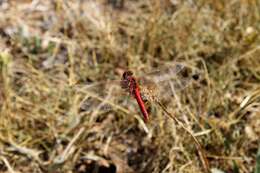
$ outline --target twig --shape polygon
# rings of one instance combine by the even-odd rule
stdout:
[[[206,172],[210,173],[210,169],[208,161],[204,150],[201,145],[197,139],[190,130],[186,128],[184,124],[176,117],[169,112],[168,111],[164,105],[159,101],[157,101],[157,103],[167,115],[183,128],[186,132],[188,132],[194,141],[199,152],[200,159],[204,168]]]
[[[0,157],[2,159],[8,170],[8,172],[13,173],[19,173],[15,171],[14,170],[11,166],[7,159],[3,156]]]
[[[67,146],[66,148],[61,155],[57,156],[54,160],[55,165],[56,164],[60,164],[65,162],[68,158],[70,154],[74,151],[73,149],[73,145],[83,132],[84,132],[85,128],[83,126],[73,138]]]
[[[246,160],[246,159],[242,157],[232,156],[223,156],[211,155],[207,155],[208,158],[211,158],[219,160],[243,160],[241,161],[245,160]]]
[[[33,159],[38,163],[42,163],[42,162],[39,156],[42,152],[43,151],[40,151],[33,149],[21,146],[20,145],[15,143],[10,137],[9,140],[9,144],[11,145],[10,148],[11,151],[15,151],[19,152],[19,153],[24,155],[28,157],[28,158],[32,158]]]
[[[240,112],[244,110],[252,104],[260,97],[260,88],[257,88],[254,92],[248,95],[247,96],[241,103],[239,107],[232,112],[229,116],[232,121],[228,124],[230,125],[228,126],[236,124],[237,123],[242,119],[245,114],[239,115],[241,116],[236,117]],[[236,120],[233,120],[234,119]]]

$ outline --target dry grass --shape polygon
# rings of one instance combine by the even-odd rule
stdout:
[[[206,152],[210,167],[213,173],[218,171],[240,173],[254,172],[257,150],[260,145],[260,42],[260,0],[208,1],[201,0],[197,1],[138,0],[132,1],[115,0],[79,1],[67,1],[57,0],[53,1],[33,0],[6,1],[2,0],[0,5],[0,172],[80,172],[101,173],[108,172],[115,173],[136,172],[140,173],[179,172],[205,172],[192,138],[177,124],[166,116],[161,107],[151,106],[149,124],[144,124],[140,118],[140,114],[134,101],[123,93],[119,86],[104,82],[102,86],[99,82],[121,78],[121,72],[126,69],[130,69],[140,76],[144,73],[179,61],[187,67],[196,69],[201,72],[198,80],[173,97],[164,101],[168,112],[178,117],[200,142]],[[129,107],[120,106],[127,102]],[[108,104],[110,109],[104,109]]]

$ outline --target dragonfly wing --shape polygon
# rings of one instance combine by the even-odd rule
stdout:
[[[120,86],[120,81],[118,80],[109,80],[111,81],[97,82],[92,82],[94,83],[84,85],[84,84],[74,86],[73,88],[78,92],[83,94],[84,96],[81,101],[80,106],[80,110],[86,112],[90,112],[94,110],[107,111],[111,110],[114,108],[121,108],[120,106],[116,106],[116,102],[120,102],[123,100],[122,97],[129,97],[123,90]],[[116,100],[115,101],[116,98],[120,98]]]
[[[157,70],[157,72],[147,76],[145,78],[141,78],[140,82],[140,86],[144,86],[148,84],[149,87],[144,87],[143,91],[148,91],[145,93],[149,93],[149,96],[156,97],[159,99],[162,97],[163,98],[175,95],[176,93],[177,92],[182,90],[189,86],[192,82],[196,82],[195,81],[193,77],[194,74],[198,74],[202,73],[200,72],[194,68],[188,67],[190,66],[185,66],[181,64],[176,64],[173,66],[169,66],[171,67],[161,70]],[[153,87],[154,84],[157,87]]]
[[[158,69],[149,73],[147,73],[146,77],[155,79],[157,82],[165,80],[165,77],[170,75],[174,76],[176,75],[185,68],[185,66],[181,64],[176,64],[172,65],[169,65],[162,68],[159,67]]]
[[[171,90],[180,91],[186,88],[194,82],[195,81],[191,78],[186,78],[188,79],[174,80],[176,81],[170,80],[169,83]]]
[[[160,89],[160,93],[163,93],[163,95],[172,95],[176,93],[177,92],[179,92],[186,88],[194,82],[194,80],[193,79],[187,78],[188,79],[176,80],[170,80],[158,83],[157,85],[159,88]]]
[[[172,75],[166,76],[163,78],[159,78],[161,79],[157,80],[157,85],[160,90],[160,94],[166,96],[171,96],[175,95],[186,88],[195,83],[199,81],[195,79],[197,78],[192,77],[195,76],[193,75],[200,76],[203,74],[199,72],[197,72],[193,73],[192,71],[192,73],[184,75],[185,76],[181,75],[173,76]],[[180,72],[179,74],[181,74]]]

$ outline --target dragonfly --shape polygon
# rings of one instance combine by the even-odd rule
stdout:
[[[141,91],[138,83],[135,77],[134,76],[132,71],[125,71],[122,76],[121,84],[122,88],[127,90],[136,100],[143,115],[144,121],[147,122],[148,122],[149,118],[149,115],[147,110],[146,109],[145,104],[141,96]],[[185,131],[189,133],[196,145],[198,150],[201,161],[206,172],[210,172],[209,168],[209,164],[204,150],[201,145],[197,139],[189,129],[185,126],[183,122],[168,111],[166,107],[162,104],[154,94],[148,90],[146,90],[147,91],[146,94],[149,95],[150,99],[156,102],[170,118],[180,125]],[[143,89],[143,93],[146,91],[145,90],[144,91]],[[179,69],[181,69],[180,67],[179,65]],[[163,77],[162,80],[164,80]]]
[[[136,79],[133,76],[133,72],[131,71],[125,71],[122,76],[122,78],[121,85],[123,89],[125,89],[129,91],[130,95],[134,96],[134,97],[136,100],[143,115],[145,123],[146,122],[147,122],[149,118],[149,116],[142,97],[141,96],[140,88],[138,84]]]
[[[128,110],[129,104],[125,101],[124,97],[118,97],[122,100],[114,101],[109,100],[112,98],[116,98],[118,94],[121,95],[120,91],[124,90],[128,92],[131,97],[135,99],[137,103],[143,118],[144,122],[148,122],[150,116],[146,107],[146,101],[159,102],[159,100],[168,100],[174,97],[176,98],[177,92],[181,91],[197,80],[198,76],[202,75],[202,71],[192,66],[180,63],[174,63],[162,68],[159,68],[156,70],[147,74],[138,77],[130,70],[126,70],[121,73],[121,79],[117,80],[109,80],[101,82],[95,82],[85,85],[79,87],[80,91],[85,90],[88,96],[81,102],[81,110],[86,111],[93,111],[93,107],[95,108],[94,112],[101,111],[99,110],[109,111],[114,108],[124,110]],[[92,106],[97,104],[97,102],[101,102],[96,106]],[[96,99],[96,103],[92,98]]]
[[[190,85],[194,80],[197,81],[204,72],[191,66],[187,66],[180,64],[175,64],[175,65],[168,67],[165,69],[161,69],[144,76],[143,81],[141,78],[137,78],[131,70],[125,70],[122,74],[121,80],[119,81],[121,88],[127,91],[137,102],[143,117],[144,122],[148,122],[150,118],[144,102],[145,99],[158,103],[158,104],[168,116],[181,126],[192,138],[198,150],[201,161],[206,172],[210,172],[209,169],[209,165],[204,149],[196,138],[193,134],[193,132],[188,129],[183,121],[171,114],[162,103],[161,100],[164,96],[169,97],[176,95],[175,91],[179,90],[180,91]],[[110,103],[110,105],[117,107],[117,104],[113,104],[109,101],[104,101],[110,98],[108,93],[104,99],[99,96],[95,96],[95,98],[98,98],[101,103],[99,106],[100,108],[105,105],[102,103]],[[96,92],[99,93],[104,90],[102,90],[95,85]],[[111,96],[114,89],[109,85],[110,89],[109,92]],[[191,78],[185,73],[190,73],[186,71],[191,71]],[[183,74],[179,76],[181,78],[177,78],[178,74]],[[85,100],[85,103],[89,103],[89,100]],[[163,92],[158,92],[159,89]],[[89,91],[89,85],[87,89]],[[95,95],[90,95],[93,97]],[[115,84],[115,81],[112,82]]]

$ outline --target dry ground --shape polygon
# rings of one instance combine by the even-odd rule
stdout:
[[[118,173],[134,172],[141,173],[172,173],[179,172],[191,173],[205,172],[200,158],[191,136],[165,114],[159,107],[150,106],[150,120],[146,125],[142,122],[136,103],[128,95],[122,97],[122,88],[108,83],[92,88],[101,81],[120,79],[123,70],[130,69],[139,75],[176,61],[201,72],[196,81],[177,94],[164,102],[169,112],[179,118],[200,142],[205,150],[212,173],[248,173],[255,170],[257,150],[260,145],[260,36],[260,0],[235,0],[231,1],[195,0],[182,1],[176,0],[105,0],[101,1],[81,0],[76,1],[60,0],[47,1],[39,0],[0,0],[0,168],[0,172],[17,173],[41,172]],[[110,109],[103,109],[104,104],[110,104]],[[118,106],[127,101],[129,107]],[[108,94],[103,93],[104,89]]]

